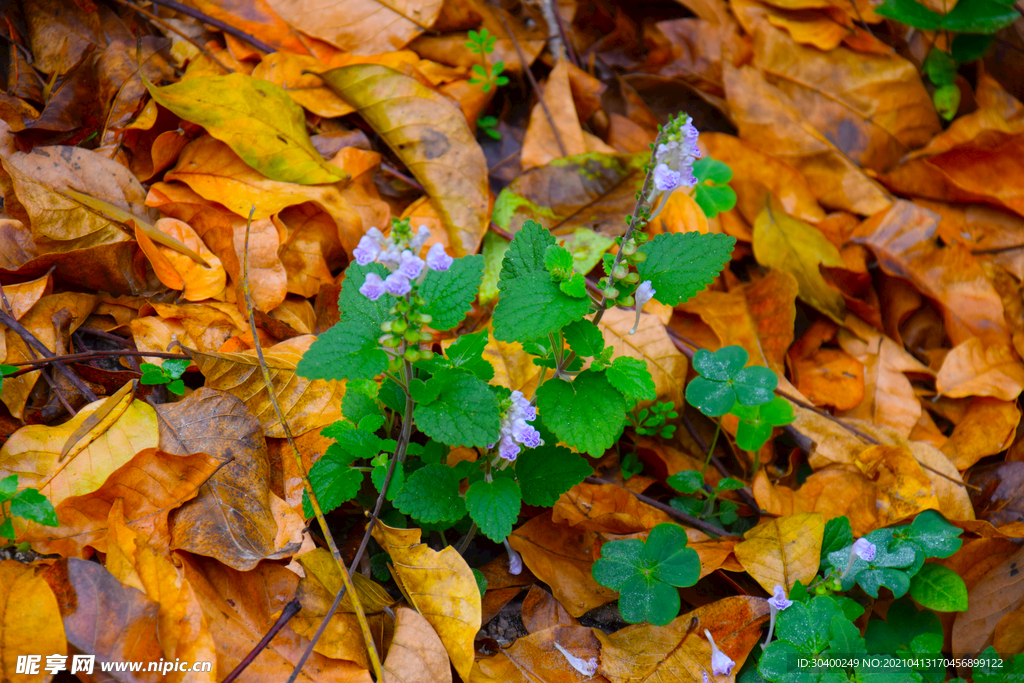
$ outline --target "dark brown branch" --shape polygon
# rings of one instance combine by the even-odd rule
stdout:
[[[232,683],[267,646],[277,634],[301,609],[301,604],[298,599],[294,599],[284,607],[280,616],[267,633],[257,644],[222,681],[222,683]]]
[[[185,15],[190,16],[248,43],[257,49],[268,54],[277,52],[277,49],[263,42],[251,35],[226,23],[216,19],[196,9],[187,6],[173,0],[151,0],[155,4],[163,6]]]
[[[666,504],[644,495],[625,489],[642,502],[658,509],[688,525],[715,536],[727,536],[728,532],[705,521],[682,512]],[[585,482],[593,484],[604,485],[621,486],[615,482],[594,476],[587,476]]]
[[[48,359],[51,364],[91,403],[99,399],[87,384],[76,375],[62,362],[56,359],[55,354],[48,349],[27,329],[11,316],[4,312],[0,311],[0,322],[15,332],[32,348],[41,355]]]

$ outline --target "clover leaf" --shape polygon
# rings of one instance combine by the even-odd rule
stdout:
[[[773,427],[782,426],[790,423],[796,418],[791,404],[782,397],[776,397],[767,403],[751,407],[744,406],[740,404],[734,405],[730,413],[740,418],[736,436],[736,443],[741,449],[749,451],[758,451],[771,436]]]
[[[709,417],[717,417],[728,413],[738,401],[743,406],[753,407],[772,401],[779,380],[774,372],[762,366],[744,367],[750,357],[745,350],[738,346],[729,346],[713,352],[702,349],[696,352],[693,359],[693,367],[701,375],[690,382],[686,390],[686,398],[688,402]]]
[[[733,177],[732,169],[726,163],[710,158],[703,158],[694,163],[693,170],[697,183],[694,196],[695,200],[708,218],[714,218],[718,213],[728,211],[736,205],[737,195],[727,184]]]
[[[665,522],[654,527],[649,534],[646,542],[635,539],[609,542],[602,547],[602,557],[594,563],[592,570],[593,577],[600,584],[620,592],[619,609],[626,622],[635,623],[645,620],[655,625],[666,625],[679,614],[680,602],[676,587],[692,586],[699,579],[701,566],[697,552],[686,547],[687,537],[682,527]]]

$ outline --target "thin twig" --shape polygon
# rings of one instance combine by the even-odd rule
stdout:
[[[681,419],[684,425],[697,444],[704,452],[708,452],[709,448],[700,435],[692,421],[685,413],[681,413]],[[749,507],[756,512],[760,513],[761,511],[758,504],[752,494],[745,488],[738,490],[738,494],[742,497]],[[712,453],[711,458],[711,462],[723,477],[733,478],[733,476],[720,459]]]
[[[48,359],[51,364],[91,403],[99,399],[91,388],[87,385],[62,362],[55,359],[55,354],[48,349],[27,329],[11,316],[4,312],[0,311],[0,322],[17,333],[29,346],[33,348],[41,355]]]
[[[465,537],[456,549],[460,555],[464,555],[471,541],[475,535],[478,529],[476,522],[473,522]]]
[[[578,68],[582,68],[580,62],[576,53],[563,19],[556,7],[554,14],[562,42],[565,46],[570,62]]]
[[[395,454],[391,461],[369,522],[352,563],[353,567],[359,563],[365,551],[381,509],[389,486],[397,466],[405,460],[412,429],[412,413],[415,403],[407,392],[406,403],[401,431],[397,442]],[[346,592],[346,587],[343,585],[300,658],[287,683],[294,683],[303,666],[311,655],[315,646],[341,602]],[[407,385],[411,380],[413,375],[412,364],[408,361],[404,361],[403,370]]]
[[[86,327],[80,327],[75,331],[81,334],[89,334],[98,338],[117,344],[122,347],[131,348],[133,343],[123,337],[99,330]],[[87,348],[83,353],[91,351]]]
[[[563,157],[568,156],[567,148],[565,147],[553,117],[542,94],[535,78],[532,72],[519,43],[504,17],[499,11],[498,15],[515,48],[524,73],[527,77],[535,94],[537,95]]]
[[[281,614],[271,628],[257,644],[220,683],[232,683],[267,646],[280,630],[297,614],[301,611],[301,602],[297,599],[293,599],[284,608]]]
[[[1013,245],[984,249],[980,249],[970,250],[970,253],[974,255],[985,255],[998,254],[1021,249],[1024,249],[1024,244]]]
[[[380,165],[381,166],[381,170],[401,180],[412,187],[422,192],[426,192],[422,185],[413,178],[401,172],[389,164],[382,161]]]
[[[142,351],[131,349],[114,349],[110,350],[94,350],[84,353],[57,355],[46,358],[23,361],[10,364],[16,367],[27,366],[25,370],[11,375],[12,376],[30,371],[32,367],[36,366],[54,364],[60,362],[69,363],[86,361],[110,357],[151,357],[169,359],[190,359],[189,355],[173,353],[148,351]]]
[[[269,369],[267,365],[258,339],[256,322],[248,275],[248,250],[252,217],[255,211],[254,205],[247,221],[243,261],[242,289],[258,362],[263,376],[268,397],[281,424],[293,453],[308,496],[321,530],[338,567],[341,579],[346,588],[351,588],[351,578],[319,504],[318,499],[302,463],[302,458],[289,426],[277,400]],[[357,592],[351,589],[351,598],[354,611],[367,648],[371,666],[378,681],[384,681],[383,672],[370,629]]]
[[[644,495],[630,490],[612,481],[594,476],[587,476],[585,482],[592,484],[617,486],[628,491],[636,498],[642,502],[658,509],[675,518],[707,533],[717,536],[726,536],[728,532],[705,521],[682,512],[666,504]]]
[[[234,70],[229,67],[222,62],[197,41],[161,18],[157,15],[146,10],[126,0],[115,0],[117,3],[130,8],[165,29],[176,33],[191,44],[205,56],[228,73],[234,73]]]
[[[185,15],[190,16],[248,43],[262,52],[271,53],[277,52],[277,49],[261,41],[253,36],[222,21],[216,19],[198,10],[180,3],[173,0],[151,0],[155,4],[163,6]]]

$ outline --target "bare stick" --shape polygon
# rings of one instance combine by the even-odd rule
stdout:
[[[222,681],[222,683],[233,683],[236,679],[269,644],[277,634],[301,609],[301,602],[297,599],[293,599],[284,608],[280,616],[267,633],[257,644]]]
[[[192,38],[158,16],[126,0],[114,0],[119,4],[128,7],[144,16],[152,22],[160,26],[165,29],[177,34],[191,44],[204,55],[227,73],[234,73],[234,70],[229,67],[222,62],[214,55]]]
[[[628,491],[636,498],[642,502],[656,508],[677,519],[691,526],[716,536],[727,536],[728,532],[705,521],[687,514],[659,501],[639,493],[634,492],[621,486],[615,482],[594,476],[587,476],[585,482],[593,484],[618,486]]]
[[[269,371],[259,342],[248,276],[248,250],[251,222],[256,206],[252,206],[247,224],[243,263],[242,289],[258,362],[262,372],[269,399],[282,426],[292,450],[310,502],[330,551],[338,566],[342,581],[346,588],[352,589],[351,578],[332,535],[314,490],[303,465],[301,455],[284,415],[277,400]],[[371,632],[356,590],[350,590],[353,608],[367,647],[370,663],[378,681],[384,681],[383,673]]]
[[[541,92],[536,80],[526,61],[525,56],[517,39],[503,16],[499,11],[498,15],[515,48],[524,73],[527,77],[533,90],[537,96],[542,107],[563,157],[569,156],[567,150],[564,144],[557,128],[553,117]]]
[[[69,380],[90,403],[99,399],[91,388],[60,361],[55,359],[55,354],[45,347],[34,335],[11,316],[4,312],[0,311],[0,323],[15,331],[26,343],[41,355],[48,359],[57,370]]]
[[[185,15],[190,16],[248,43],[257,49],[267,53],[275,53],[277,49],[261,41],[249,34],[212,17],[196,9],[187,6],[173,0],[151,0],[155,4],[163,6]]]

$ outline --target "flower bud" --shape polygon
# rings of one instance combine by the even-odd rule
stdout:
[[[636,284],[639,280],[639,275],[635,272],[629,272],[623,280],[627,284]]]
[[[385,347],[390,348],[395,348],[399,346],[402,342],[401,338],[388,335],[388,336],[380,338],[380,344]]]
[[[628,257],[628,261],[632,264],[638,264],[644,262],[647,258],[645,253],[639,251],[632,255],[633,256]]]
[[[435,354],[431,350],[427,349],[420,349],[420,356],[421,360],[432,360]]]
[[[413,344],[417,343],[421,338],[420,332],[414,329],[408,329],[404,334],[404,338],[406,342]]]
[[[606,297],[612,299],[616,298],[619,294],[619,290],[614,287],[608,286],[610,287],[605,288],[603,292]]]
[[[395,357],[390,359],[388,366],[388,370],[393,373],[397,372],[401,369],[403,365],[403,361],[401,357]]]
[[[430,333],[421,331],[419,334],[419,340],[422,342],[433,342],[433,335]]]
[[[613,269],[612,274],[615,279],[624,279],[629,272],[626,266],[620,263]]]
[[[635,242],[631,238],[631,240],[622,245],[621,250],[624,256],[629,256],[636,253],[638,248]]]
[[[421,358],[421,354],[419,350],[415,348],[410,348],[405,351],[403,356],[406,361],[412,362],[416,362]]]
[[[407,322],[404,319],[400,318],[391,322],[391,331],[397,334],[401,334],[405,332],[408,326]]]
[[[417,321],[423,324],[427,324],[431,323],[433,319],[431,315],[424,313],[420,313],[415,316]]]
[[[392,332],[392,325],[394,321],[385,321],[380,325],[381,330],[386,333]]]

